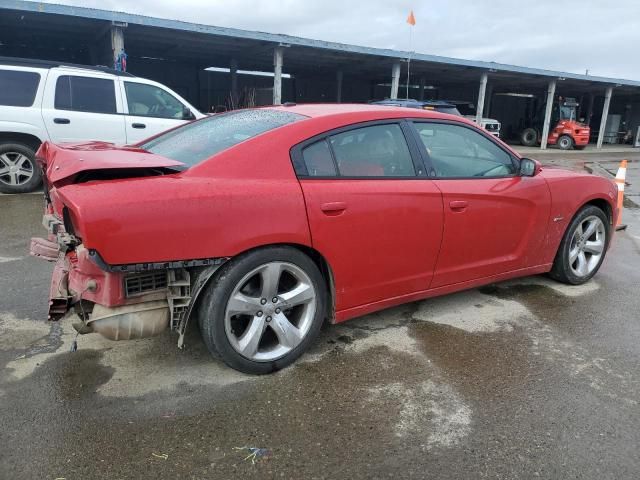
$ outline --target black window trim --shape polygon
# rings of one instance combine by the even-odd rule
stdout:
[[[417,144],[415,143],[414,128],[410,126],[405,118],[392,118],[360,122],[340,127],[320,133],[293,146],[290,150],[290,156],[296,177],[301,180],[326,180],[330,179],[353,180],[425,180],[427,176],[426,169]],[[416,174],[409,176],[363,176],[341,175],[329,137],[356,129],[385,124],[395,124],[399,125],[406,142]],[[303,157],[302,153],[305,148],[315,143],[323,140],[327,142],[337,175],[325,176],[315,176],[309,175]]]
[[[430,118],[407,118],[410,127],[412,136],[418,145],[419,152],[426,169],[429,178],[440,180],[467,180],[472,179],[476,180],[489,179],[504,179],[521,177],[520,170],[520,159],[502,145],[496,141],[495,137],[484,130],[473,125],[469,125],[462,122],[442,119],[431,119]],[[510,175],[492,176],[470,176],[440,177],[435,175],[435,170],[430,160],[429,156],[416,128],[414,123],[449,124],[469,129],[485,137],[497,147],[508,155],[515,169],[515,173]]]
[[[118,88],[115,79],[102,77],[98,76],[82,75],[64,72],[55,78],[54,93],[54,110],[59,111],[64,111],[102,115],[125,115],[124,112],[118,112]],[[114,88],[115,112],[101,112],[81,110],[70,108],[59,108],[55,106],[55,103],[57,91],[57,87],[59,80],[64,77],[78,77],[92,79],[112,81]]]

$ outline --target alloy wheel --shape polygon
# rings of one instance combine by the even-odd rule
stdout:
[[[12,186],[22,185],[28,182],[34,175],[34,167],[32,161],[24,154],[17,152],[6,152],[0,155],[0,182]]]
[[[225,312],[225,332],[232,347],[242,356],[252,361],[263,362],[277,360],[295,349],[304,339],[312,325],[316,310],[316,292],[310,277],[298,266],[285,262],[270,262],[253,269],[239,281],[229,297]]]
[[[601,219],[596,216],[589,216],[580,223],[575,230],[572,236],[569,251],[569,264],[572,271],[577,277],[586,277],[597,268],[604,253],[606,245],[606,229]]]

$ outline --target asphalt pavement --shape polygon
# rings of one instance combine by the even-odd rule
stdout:
[[[187,334],[186,349],[178,351],[173,333],[139,341],[112,342],[97,335],[80,336],[78,352],[69,352],[74,333],[70,325],[46,323],[47,294],[52,264],[27,256],[29,237],[45,233],[41,226],[42,198],[38,195],[0,196],[0,479],[151,479],[312,478],[563,479],[639,479],[640,473],[640,209],[626,209],[623,216],[629,230],[617,233],[601,271],[590,283],[577,287],[564,286],[539,275],[398,307],[341,324],[325,326],[315,347],[293,366],[271,376],[257,377],[237,373],[209,356],[195,327]],[[581,156],[540,156],[544,163],[567,164],[579,170],[593,162],[616,166],[616,157]],[[640,183],[640,156],[630,158],[629,193]]]

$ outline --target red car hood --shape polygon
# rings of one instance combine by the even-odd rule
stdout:
[[[60,145],[44,142],[36,154],[37,161],[43,166],[49,186],[68,183],[81,172],[101,170],[122,170],[184,167],[183,163],[150,153],[135,147],[116,147],[113,143],[101,142],[95,142]]]

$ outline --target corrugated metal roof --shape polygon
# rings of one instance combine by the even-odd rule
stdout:
[[[388,49],[376,48],[310,39],[282,34],[277,34],[206,25],[106,10],[18,0],[0,0],[0,9],[63,15],[96,20],[114,21],[160,28],[194,32],[219,36],[291,45],[373,56],[403,59],[410,57],[412,62],[424,62],[474,68],[487,71],[495,71],[537,76],[552,77],[635,87],[640,87],[640,81],[585,75],[483,61],[470,60]]]

